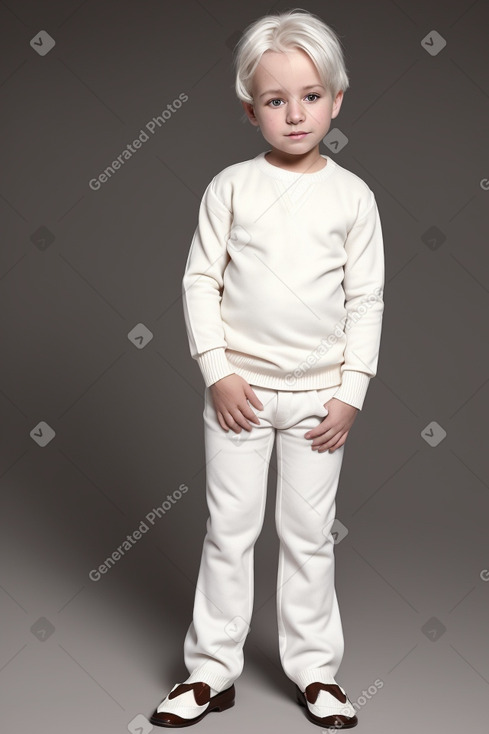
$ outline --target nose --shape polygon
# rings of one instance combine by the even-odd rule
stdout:
[[[301,101],[291,97],[287,105],[287,122],[294,124],[296,124],[304,119],[305,115],[304,110],[302,106]]]

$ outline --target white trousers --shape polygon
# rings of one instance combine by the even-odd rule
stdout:
[[[204,428],[206,464],[206,496],[209,514],[194,602],[193,617],[184,641],[184,659],[190,675],[186,682],[204,681],[219,692],[230,686],[242,672],[244,661],[243,645],[250,628],[254,598],[254,546],[263,526],[269,464],[275,438],[277,458],[276,527],[280,542],[277,587],[277,611],[280,657],[285,674],[303,690],[311,682],[333,683],[344,653],[343,631],[334,584],[334,542],[330,531],[335,515],[335,499],[344,453],[344,445],[332,453],[311,450],[312,439],[305,439],[304,434],[319,424],[328,413],[323,404],[333,396],[339,386],[307,391],[282,391],[251,385],[264,406],[263,411],[251,406],[261,422],[248,432],[244,428],[239,435],[230,429],[227,433],[219,424],[209,388],[205,387]]]

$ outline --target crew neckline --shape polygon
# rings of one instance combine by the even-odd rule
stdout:
[[[303,176],[306,181],[315,182],[324,180],[330,177],[336,167],[336,162],[326,154],[319,154],[327,161],[325,166],[321,169],[312,173],[292,171],[276,166],[268,161],[265,156],[272,149],[269,149],[258,154],[254,159],[260,170],[269,175],[277,179],[284,181],[291,181]]]

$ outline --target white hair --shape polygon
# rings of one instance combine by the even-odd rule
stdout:
[[[298,48],[306,52],[315,65],[322,81],[334,99],[339,91],[346,91],[349,83],[340,40],[334,31],[319,18],[310,12],[297,8],[285,12],[262,17],[250,24],[244,31],[234,50],[235,56],[234,61],[236,72],[235,90],[239,100],[253,104],[251,86],[254,73],[263,53],[268,50],[279,52],[286,52]]]

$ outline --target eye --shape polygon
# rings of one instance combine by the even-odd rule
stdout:
[[[270,105],[268,106],[277,107],[281,105],[276,105],[272,103],[277,102],[282,102],[282,100],[278,98],[276,98],[271,100],[266,104]]]
[[[315,93],[311,93],[306,96],[306,99],[312,97],[319,99],[320,97],[321,96]],[[314,101],[316,100],[311,100]]]

